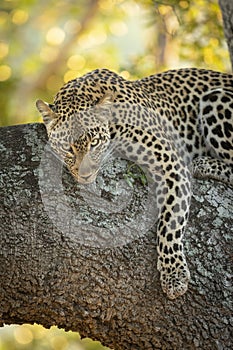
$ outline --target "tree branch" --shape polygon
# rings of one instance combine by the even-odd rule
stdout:
[[[233,71],[233,1],[231,0],[219,0],[219,4],[222,14],[223,20],[223,24],[225,37],[227,42],[231,61],[232,69]]]
[[[127,166],[125,161],[117,160],[100,175],[95,191],[100,191],[99,204],[89,187],[78,185],[67,171],[61,168],[60,163],[44,149],[46,142],[46,133],[42,123],[0,128],[0,190],[1,194],[0,219],[1,234],[0,273],[0,323],[38,323],[48,327],[54,324],[67,330],[79,331],[81,335],[97,339],[116,350],[121,349],[232,349],[232,248],[233,190],[215,182],[195,181],[191,215],[185,237],[185,250],[191,274],[191,282],[187,293],[173,302],[168,300],[161,290],[156,264],[155,226],[151,228],[131,237],[134,214],[145,222],[149,216],[148,212],[143,212],[142,202],[145,195],[143,186],[138,183],[133,188],[127,204],[124,199],[129,190],[122,178]],[[120,187],[114,187],[118,182]]]

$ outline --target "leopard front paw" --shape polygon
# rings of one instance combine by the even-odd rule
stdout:
[[[161,276],[160,274],[161,285],[163,290],[167,295],[169,299],[174,299],[182,295],[187,291],[188,287],[188,283],[190,279],[190,273],[186,263],[184,262],[175,264],[175,266],[170,266],[166,264],[164,264],[160,262],[160,270]]]

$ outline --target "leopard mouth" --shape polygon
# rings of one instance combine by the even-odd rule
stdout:
[[[94,182],[97,176],[98,171],[95,171],[97,172],[87,175],[83,176],[85,175],[79,176],[81,175],[72,173],[73,177],[76,179],[78,183],[83,184],[89,184]]]

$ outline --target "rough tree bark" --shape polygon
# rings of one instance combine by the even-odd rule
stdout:
[[[213,181],[195,181],[191,214],[185,237],[185,249],[191,273],[191,280],[188,293],[172,302],[162,293],[156,268],[156,239],[155,226],[139,235],[125,237],[122,229],[122,237],[109,236],[110,229],[121,222],[127,222],[130,227],[133,213],[138,217],[143,209],[144,187],[138,183],[132,190],[134,194],[125,208],[118,209],[116,203],[115,214],[99,212],[94,196],[92,197],[85,186],[81,189],[66,170],[59,168],[59,161],[53,157],[49,159],[45,157],[46,134],[43,124],[29,124],[0,129],[0,189],[1,195],[0,218],[1,242],[0,265],[0,324],[38,323],[48,327],[54,324],[67,330],[79,331],[81,335],[97,339],[116,350],[133,349],[210,349],[233,349],[232,284],[232,244],[233,190]],[[111,169],[119,173],[114,175],[124,188],[122,176],[126,162],[117,159],[99,179],[99,186],[103,180],[106,186],[102,190],[99,204],[110,208],[121,191],[125,197],[125,188],[114,190],[111,186]],[[57,171],[61,173],[63,193],[59,188],[55,180]],[[82,223],[77,222],[73,210]],[[98,229],[102,226],[108,229],[102,231]],[[149,214],[143,213],[145,221]],[[57,211],[59,215],[52,216]]]
[[[231,61],[232,69],[233,71],[233,1],[231,0],[219,0],[219,5],[221,9],[223,20],[224,31],[225,37],[227,42]]]

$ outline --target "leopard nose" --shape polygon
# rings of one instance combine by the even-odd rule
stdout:
[[[91,178],[93,174],[89,174],[91,175],[82,176],[84,175],[81,176],[82,178],[83,179],[87,181],[87,180]]]
[[[89,175],[79,175],[78,178],[78,182],[84,184],[86,184],[94,182],[96,178],[97,174],[97,172],[94,173]]]

